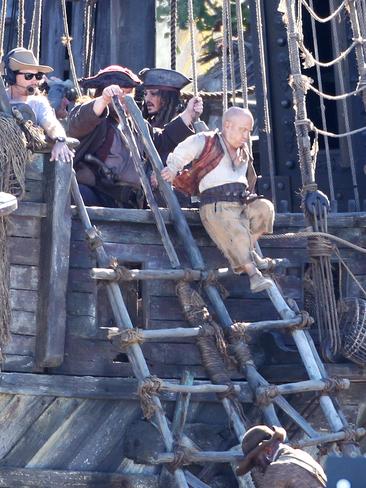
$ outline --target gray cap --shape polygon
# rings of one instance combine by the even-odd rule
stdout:
[[[145,68],[139,72],[139,77],[142,79],[144,88],[154,87],[162,89],[171,90],[180,90],[192,81],[184,75],[177,71],[168,69],[158,68],[148,69],[150,68]]]

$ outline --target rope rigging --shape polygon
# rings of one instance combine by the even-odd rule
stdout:
[[[0,57],[2,58],[4,54],[4,46],[5,26],[6,22],[7,6],[7,0],[3,0],[2,3],[1,7],[0,20]]]
[[[64,28],[64,35],[62,39],[62,43],[66,46],[68,53],[69,57],[70,69],[73,82],[76,90],[79,97],[81,96],[81,91],[78,83],[78,79],[75,66],[71,45],[72,37],[70,37],[67,19],[66,0],[61,0],[62,15]]]
[[[25,15],[24,9],[25,5],[25,0],[18,0],[18,25],[17,42],[17,46],[23,46],[24,44],[24,35]]]
[[[39,59],[40,51],[41,24],[42,14],[42,0],[35,0],[33,13],[31,26],[31,30],[29,40],[28,49],[32,50],[36,58]]]

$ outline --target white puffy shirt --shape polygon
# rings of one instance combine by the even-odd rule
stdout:
[[[244,162],[237,167],[233,168],[233,163],[220,133],[218,133],[222,147],[224,151],[224,155],[217,166],[201,179],[199,186],[200,193],[210,188],[230,183],[242,183],[248,185],[246,174],[247,173],[248,163]],[[179,144],[167,158],[167,166],[175,175],[179,172],[192,161],[199,158],[203,150],[205,143],[205,133],[199,133],[190,136]]]

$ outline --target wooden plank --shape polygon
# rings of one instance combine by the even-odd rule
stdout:
[[[9,343],[5,347],[5,354],[14,354],[26,356],[34,356],[35,344],[35,337],[31,336],[20,335],[12,334]]]
[[[10,327],[10,331],[14,334],[20,334],[36,336],[36,315],[34,312],[30,312],[17,310],[12,310],[11,322]]]
[[[125,378],[93,377],[89,376],[83,377],[76,376],[18,373],[3,373],[0,373],[0,393],[25,395],[26,396],[39,396],[88,399],[93,400],[115,400],[121,401],[122,408],[125,400],[132,400],[138,402],[137,390],[139,385],[135,378]],[[241,381],[237,382],[241,389],[241,400],[247,402],[253,397],[246,382]],[[198,401],[215,401],[214,395],[210,393],[195,393],[191,400]],[[162,393],[163,399],[169,401],[175,401],[177,393],[164,391]],[[196,384],[206,384],[208,381],[195,380]],[[171,379],[173,384],[179,384],[180,380]]]
[[[66,323],[66,293],[69,262],[71,222],[70,196],[69,192],[71,177],[71,165],[57,161],[45,163],[44,173],[46,184],[45,192],[47,207],[47,216],[42,222],[42,235],[41,246],[42,264],[40,276],[40,296],[37,323],[36,361],[39,366],[46,367],[56,367],[63,361]]]
[[[14,216],[25,216],[42,218],[46,216],[46,204],[44,203],[25,202],[21,201],[18,208],[14,213]]]
[[[67,313],[71,315],[84,316],[96,317],[96,299],[95,294],[89,293],[84,293],[72,292],[67,294]]]
[[[52,398],[46,396],[42,397],[36,397],[17,395],[0,411],[0,429],[1,433],[0,440],[0,459],[4,458],[29,428],[48,406],[52,402]]]
[[[63,423],[67,417],[71,415],[80,405],[83,400],[74,398],[56,398],[43,412],[29,428],[7,456],[0,463],[1,467],[7,466],[23,468],[43,445]]]
[[[40,243],[39,239],[31,238],[13,237],[8,238],[8,245],[9,259],[11,264],[38,266],[39,262],[40,250]]]
[[[38,290],[39,275],[39,271],[38,267],[34,266],[26,266],[12,265],[10,268],[10,286],[12,289],[31,290]]]
[[[41,372],[43,370],[35,365],[34,356],[28,356],[12,354],[8,353],[5,358],[2,364],[2,371],[21,372],[27,373],[28,372],[37,372],[37,371]]]
[[[32,312],[36,312],[37,308],[38,300],[38,295],[37,291],[33,290],[20,290],[10,289],[10,298],[11,308],[14,310],[18,310]]]
[[[31,202],[42,203],[44,200],[44,192],[42,182],[38,181],[35,181],[29,180],[26,182],[25,193],[23,199],[26,202]]]
[[[39,238],[40,234],[41,223],[41,219],[36,217],[24,216],[12,215],[8,220],[8,226],[7,230],[8,236],[21,237],[32,237]]]
[[[77,470],[102,471],[104,463],[108,457],[112,456],[121,462],[124,457],[124,444],[123,439],[126,429],[129,425],[137,416],[141,414],[140,405],[136,402],[117,402],[109,402],[103,412],[103,416],[93,430],[86,443],[81,447],[76,454],[67,465],[67,469],[72,471]]]
[[[158,480],[156,476],[150,476],[126,474],[86,472],[75,472],[55,470],[0,468],[0,487],[7,488],[7,487],[18,488],[83,488],[119,488],[123,487],[126,488],[138,486],[140,488],[158,488]]]

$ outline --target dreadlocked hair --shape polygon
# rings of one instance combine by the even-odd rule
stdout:
[[[179,98],[179,91],[158,90],[162,100],[162,109],[158,113],[149,115],[145,102],[143,105],[142,111],[143,117],[155,127],[162,128],[181,112],[183,110],[183,106]]]

